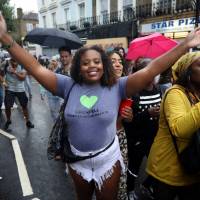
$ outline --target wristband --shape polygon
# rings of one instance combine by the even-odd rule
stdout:
[[[6,50],[7,50],[13,47],[15,42],[13,38],[12,41],[10,44],[2,44],[1,48],[2,48]]]

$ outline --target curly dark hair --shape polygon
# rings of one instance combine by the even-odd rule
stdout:
[[[121,56],[125,59],[125,57],[126,53],[124,48],[122,47],[115,47],[114,50],[115,51],[119,52],[121,50],[123,51],[123,55],[125,56]],[[120,53],[120,55],[121,55],[121,54]]]
[[[102,61],[103,65],[103,72],[104,72],[100,80],[100,84],[103,86],[107,86],[110,87],[116,83],[116,80],[113,68],[110,60],[106,54],[103,49],[98,46],[94,45],[96,46],[84,47],[80,48],[75,54],[73,59],[72,61],[71,72],[71,76],[73,80],[77,83],[82,84],[84,81],[80,73],[81,64],[81,59],[84,54],[89,50],[94,50],[98,52],[101,56]]]
[[[115,50],[114,50],[107,52],[107,55],[110,59],[111,57],[114,53],[118,55],[119,55],[120,58],[122,62],[123,68],[122,76],[126,76],[128,73],[128,68],[127,64],[125,60],[119,52]]]

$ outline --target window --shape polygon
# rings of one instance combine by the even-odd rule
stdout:
[[[103,23],[103,24],[107,24],[108,22],[108,0],[101,0],[101,12]]]
[[[152,4],[152,0],[136,0],[136,4],[137,6],[142,5]]]
[[[42,0],[42,5],[45,5],[45,0]]]
[[[177,0],[176,3],[176,10],[182,10],[186,9],[187,10],[188,9],[195,10],[195,2],[197,1],[185,0]]]
[[[106,10],[102,11],[101,12],[103,22],[103,24],[105,24],[109,23],[109,20],[108,11]]]
[[[53,27],[56,27],[56,13],[52,13],[52,21]]]
[[[86,4],[82,3],[80,4],[79,5],[79,11],[80,19],[85,17],[85,5]]]
[[[108,9],[108,0],[101,0],[101,12],[107,11]]]
[[[28,32],[32,30],[33,30],[33,24],[31,23],[26,23],[26,31]]]
[[[133,3],[133,1],[131,0],[123,0],[123,7],[132,7]]]
[[[46,28],[47,27],[46,20],[46,16],[43,16],[42,19],[43,23],[43,27]]]
[[[64,10],[65,16],[65,20],[66,22],[70,21],[70,15],[69,8],[65,8]]]

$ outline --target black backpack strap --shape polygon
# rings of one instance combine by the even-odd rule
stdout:
[[[5,65],[4,70],[4,74],[8,73],[7,72],[7,69],[9,65],[9,61],[7,59]]]
[[[168,129],[172,138],[173,143],[176,151],[178,155],[179,153],[178,147],[176,142],[176,138],[172,133],[168,122],[166,116],[164,108],[165,101],[167,96],[169,92],[170,91],[174,89],[178,89],[176,88],[171,88],[167,90],[164,95],[163,100],[163,113],[166,123],[168,127]]]

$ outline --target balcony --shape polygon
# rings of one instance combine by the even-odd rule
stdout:
[[[65,24],[63,24],[57,25],[57,28],[63,28],[66,30],[75,31],[73,30],[82,29],[87,29],[87,28],[96,26],[110,24],[117,23],[134,20],[135,18],[134,10],[132,9],[128,11],[125,10],[122,15],[122,12],[115,12],[109,13],[111,14],[106,13],[102,15],[92,17],[84,18],[81,19],[77,21],[68,22]]]

